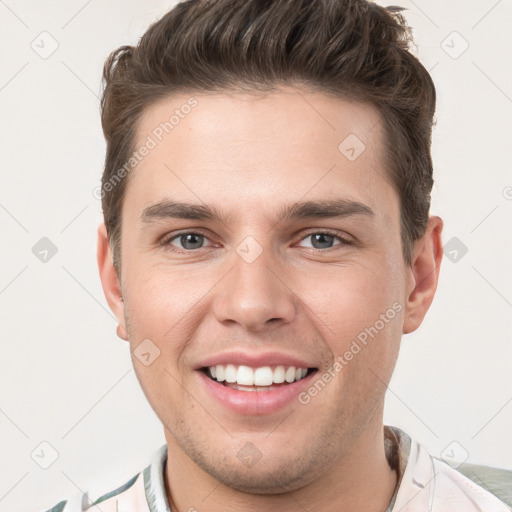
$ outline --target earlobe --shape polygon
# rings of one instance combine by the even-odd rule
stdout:
[[[118,324],[116,331],[118,337],[126,341],[129,341],[128,336],[128,334],[124,326],[125,325]]]
[[[117,335],[128,342],[128,336],[125,324],[124,305],[118,273],[113,263],[111,251],[104,222],[98,227],[98,235],[97,258],[101,282],[105,296],[110,308],[116,317],[119,323],[117,330]]]
[[[429,308],[433,300],[436,291],[443,254],[441,238],[443,223],[442,219],[436,216],[431,216],[429,220],[424,236],[415,243],[413,259],[410,269],[412,285],[405,302],[405,310],[403,332],[405,334],[411,333],[419,327]]]

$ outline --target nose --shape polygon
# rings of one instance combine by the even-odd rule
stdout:
[[[259,333],[264,331],[292,321],[296,313],[297,298],[283,273],[277,258],[270,249],[265,249],[255,260],[245,259],[237,253],[233,255],[233,264],[226,276],[221,282],[213,304],[213,311],[218,321],[223,324],[236,323],[248,331]]]

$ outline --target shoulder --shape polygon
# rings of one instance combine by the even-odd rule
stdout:
[[[512,491],[512,472],[470,464],[465,464],[455,469],[444,461],[432,456],[421,444],[410,438],[404,431],[398,431],[399,455],[405,464],[394,503],[391,510],[406,512],[418,511],[443,512],[452,512],[456,510],[467,512],[483,511],[488,512],[510,512],[510,507]],[[394,427],[393,431],[399,430]]]
[[[139,506],[141,497],[145,499],[142,471],[120,486],[95,498],[91,499],[87,493],[83,494],[77,494],[67,499],[61,500],[51,508],[40,512],[96,512],[100,510],[102,512],[116,512],[120,503],[125,502],[131,505],[137,503]],[[101,504],[101,508],[97,506]],[[141,512],[145,509],[140,509]]]
[[[153,455],[149,464],[141,471],[124,483],[107,492],[103,488],[101,492],[89,492],[75,496],[69,499],[62,500],[49,509],[38,511],[41,512],[117,512],[121,510],[137,510],[137,512],[150,512],[150,510],[160,510],[164,512],[170,512],[165,492],[164,474],[167,457],[167,445],[163,444]]]
[[[154,453],[148,466],[124,483],[107,492],[90,492],[78,495],[68,499],[60,501],[51,508],[39,512],[117,512],[121,510],[137,510],[137,512],[150,512],[150,510],[158,510],[164,512],[170,512],[165,491],[164,475],[167,456],[167,445],[165,444]]]
[[[464,482],[466,488],[468,485],[468,479],[471,483],[471,488],[483,489],[488,493],[494,496],[510,507],[512,504],[512,470],[496,468],[475,464],[465,463],[457,467],[456,471],[460,476],[459,481]]]
[[[480,465],[465,463],[454,469],[444,462],[433,458],[435,467],[438,472],[438,479],[440,490],[446,493],[448,486],[455,487],[459,493],[463,494],[485,508],[485,510],[509,510],[512,505],[512,471]]]

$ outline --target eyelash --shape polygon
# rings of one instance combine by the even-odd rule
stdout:
[[[339,240],[342,243],[326,249],[318,249],[313,247],[309,248],[306,248],[314,251],[325,252],[336,250],[336,247],[346,245],[353,245],[354,242],[342,236],[339,232],[328,230],[322,230],[320,231],[312,231],[308,233],[300,239],[300,243],[312,235],[319,234],[333,236]],[[185,250],[187,249],[180,250],[171,245],[172,241],[186,235],[191,234],[198,235],[208,239],[207,235],[203,233],[200,231],[184,231],[165,238],[162,241],[162,245],[168,250],[179,253],[193,253],[206,247],[202,247],[195,249]]]

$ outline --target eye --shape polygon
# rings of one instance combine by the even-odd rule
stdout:
[[[331,249],[335,240],[342,242],[334,245],[350,245],[352,242],[346,238],[343,237],[338,234],[336,234],[329,232],[320,232],[310,233],[300,241],[303,242],[308,239],[311,239],[311,243],[310,247],[314,249]]]
[[[183,232],[166,239],[163,243],[164,245],[169,246],[176,247],[176,243],[181,244],[177,248],[187,251],[191,251],[203,248],[204,241],[208,240],[205,235],[195,232]]]
[[[203,233],[192,231],[178,233],[168,237],[162,241],[163,245],[171,250],[175,250],[178,252],[190,252],[201,249],[205,247],[205,241],[210,241]],[[300,240],[303,244],[306,240],[311,239],[311,244],[303,246],[318,250],[328,250],[340,245],[352,245],[351,240],[342,236],[338,233],[334,233],[326,231],[311,232]],[[337,239],[339,243],[334,243]]]

